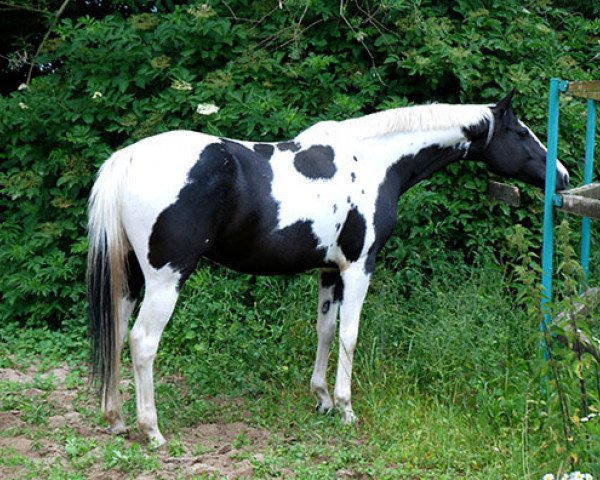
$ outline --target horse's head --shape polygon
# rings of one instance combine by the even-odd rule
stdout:
[[[508,96],[492,107],[494,118],[493,130],[490,134],[487,145],[483,151],[483,156],[491,171],[500,175],[517,179],[536,186],[543,188],[545,184],[546,172],[546,148],[527,126],[517,118],[511,107],[511,101],[514,90]],[[563,190],[569,185],[569,174],[561,162],[557,160],[556,183],[556,190]]]

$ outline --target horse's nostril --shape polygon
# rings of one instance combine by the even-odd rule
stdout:
[[[557,189],[562,190],[567,188],[569,184],[569,180],[570,180],[568,172],[559,172],[561,171],[557,172]]]

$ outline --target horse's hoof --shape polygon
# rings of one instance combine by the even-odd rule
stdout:
[[[320,401],[316,406],[315,411],[320,414],[327,415],[331,414],[333,411],[333,405],[329,406],[323,405]]]
[[[351,409],[348,411],[344,411],[342,415],[342,423],[345,425],[351,425],[356,423],[358,419],[358,418]]]
[[[157,450],[158,449],[166,444],[166,441],[162,435],[162,434],[158,433],[157,435],[152,436],[148,438],[149,442],[149,448],[153,450]]]
[[[129,428],[122,423],[123,422],[119,422],[112,426],[111,426],[107,429],[109,434],[114,435],[125,435],[129,433]]]

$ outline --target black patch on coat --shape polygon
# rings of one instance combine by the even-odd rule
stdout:
[[[351,204],[349,203],[351,203],[351,198],[349,195],[347,198],[347,203]]]
[[[128,253],[126,261],[126,266],[128,290],[128,294],[127,296],[130,301],[137,301],[140,296],[141,290],[144,285],[144,277],[138,260],[133,250]]]
[[[312,221],[299,221],[283,229],[264,232],[260,223],[256,227],[249,225],[231,237],[226,237],[216,244],[205,257],[218,263],[229,267],[241,272],[265,275],[293,274],[320,267],[333,265],[325,262],[326,249],[318,246],[318,241],[312,230]]]
[[[462,132],[465,136],[471,143],[471,147],[475,147],[475,150],[482,151],[486,143],[488,138],[489,128],[489,120],[484,119],[477,123],[477,124],[466,127],[462,127]]]
[[[297,153],[294,159],[294,165],[297,171],[306,177],[312,179],[330,179],[336,174],[336,167],[334,163],[334,151],[330,146],[314,145],[304,151]]]
[[[277,148],[281,151],[290,151],[295,152],[299,151],[302,147],[296,142],[291,141],[287,142],[281,142],[277,144]]]
[[[300,221],[283,229],[277,229],[277,215],[278,205],[271,195],[273,174],[269,162],[265,162],[264,156],[237,142],[223,139],[204,148],[197,163],[192,167],[176,201],[160,213],[153,227],[149,242],[148,258],[152,266],[158,269],[168,264],[181,273],[180,287],[190,275],[201,257],[242,272],[256,274],[292,274],[315,268],[332,267],[330,263],[325,261],[325,248],[318,248],[318,242],[312,231],[312,221]]]
[[[321,309],[321,313],[325,315],[326,314],[329,312],[331,304],[330,300],[326,300],[323,304]]]
[[[336,270],[334,271],[322,271],[320,276],[321,286],[325,288],[331,287],[335,284],[337,280],[340,276],[340,272]]]
[[[344,285],[343,280],[340,276],[338,281],[335,283],[333,291],[333,301],[338,303],[343,301],[344,293]]]
[[[333,287],[333,303],[340,302],[344,299],[343,298],[344,285],[339,270],[333,270],[329,271],[322,271],[320,278],[321,286],[324,288]]]
[[[353,172],[351,172],[351,179],[352,183],[354,183],[356,179],[356,174]]]
[[[397,206],[400,195],[412,186],[449,164],[463,157],[465,149],[456,147],[441,147],[434,145],[421,150],[416,154],[402,157],[387,170],[385,177],[378,190],[374,218],[375,240],[369,251],[369,256],[365,265],[366,273],[373,273],[376,255],[385,244],[393,232],[397,221]]]
[[[231,209],[233,200],[229,193],[233,186],[236,173],[236,162],[224,143],[217,142],[207,146],[201,153],[199,159],[188,173],[187,180],[180,192],[176,201],[160,213],[153,227],[149,242],[148,260],[153,267],[158,269],[168,264],[176,270],[182,273],[181,285],[194,269],[200,256],[204,253],[218,230],[218,217],[223,212]]]
[[[353,156],[353,160],[356,162],[358,162],[358,160],[356,156]]]
[[[239,169],[230,196],[235,197],[234,208],[222,214],[221,219],[222,227],[213,245],[204,257],[241,272],[267,275],[290,274],[331,265],[325,261],[326,249],[318,246],[318,240],[313,234],[312,221],[299,221],[282,229],[277,229],[277,219],[278,205],[271,195],[271,190],[273,175],[270,165],[262,160],[256,153],[235,142],[225,141],[227,150],[234,158]]]
[[[335,205],[334,203],[333,208],[333,213],[336,213],[338,208],[336,203]]]
[[[274,146],[270,144],[268,144],[256,143],[253,148],[255,152],[259,154],[268,159],[270,159],[273,154],[274,150]]]
[[[364,244],[366,232],[366,221],[363,215],[359,212],[357,208],[353,207],[348,214],[338,238],[338,243],[347,260],[351,261],[355,261],[360,257]]]

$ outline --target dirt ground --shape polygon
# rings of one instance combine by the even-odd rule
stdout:
[[[33,397],[43,396],[47,404],[56,408],[49,408],[47,419],[33,429],[42,430],[43,436],[31,435],[32,427],[23,420],[21,409],[0,411],[0,450],[7,449],[28,459],[51,466],[60,463],[66,471],[75,472],[65,448],[64,436],[59,433],[67,428],[77,437],[85,441],[97,439],[90,455],[97,460],[83,471],[77,470],[82,476],[92,479],[119,479],[132,478],[132,474],[119,468],[108,469],[102,458],[102,447],[113,438],[102,428],[94,426],[94,420],[79,412],[88,408],[91,412],[98,408],[96,401],[90,393],[82,395],[81,385],[74,388],[66,381],[70,371],[67,367],[57,367],[38,377],[49,379],[54,385],[46,391],[30,387],[34,382],[35,371],[31,370],[23,372],[10,368],[0,369],[0,381],[23,384],[23,389],[17,393]],[[239,479],[253,477],[252,458],[259,460],[273,435],[267,430],[250,426],[242,422],[217,422],[211,423],[201,423],[182,430],[176,435],[180,442],[174,456],[164,447],[151,454],[161,463],[159,468],[134,474],[135,479],[216,478]],[[29,474],[26,465],[8,465],[0,463],[0,479],[19,479]],[[124,448],[135,442],[144,445],[143,440],[135,430],[124,437]],[[145,446],[140,450],[145,453]]]

